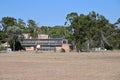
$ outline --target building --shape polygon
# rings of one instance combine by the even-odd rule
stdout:
[[[31,39],[32,37],[31,38],[30,33],[24,33],[23,35],[25,39]]]
[[[26,50],[35,50],[37,45],[40,45],[40,49],[44,51],[49,51],[47,50],[54,51],[60,51],[62,48],[66,50],[64,51],[69,51],[72,49],[70,48],[71,46],[72,45],[68,44],[68,40],[67,39],[59,38],[49,38],[49,36],[44,34],[42,34],[37,36],[39,37],[36,39],[29,39],[31,38],[25,39],[27,38],[23,39],[23,42],[22,40],[21,45],[25,47]]]
[[[50,37],[48,35],[44,34],[38,34],[38,39],[48,39]]]

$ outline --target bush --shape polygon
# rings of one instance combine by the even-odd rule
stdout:
[[[0,51],[4,50],[5,48],[4,47],[0,45]]]
[[[65,49],[61,48],[61,52],[65,52]]]
[[[105,45],[105,48],[108,50],[113,50],[113,48],[114,47],[110,46]]]

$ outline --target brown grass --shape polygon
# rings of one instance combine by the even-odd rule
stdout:
[[[120,80],[120,51],[108,51],[106,52],[95,52],[85,53],[87,52],[79,53],[62,53],[44,52],[40,52],[36,54],[37,53],[31,52],[22,52],[4,53],[0,53],[0,80]]]

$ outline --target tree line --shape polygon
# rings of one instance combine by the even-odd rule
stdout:
[[[47,34],[52,38],[64,38],[68,39],[69,43],[73,45],[74,49],[75,49],[79,52],[80,51],[89,51],[95,48],[108,49],[112,50],[113,49],[120,49],[120,18],[114,23],[110,23],[109,20],[102,15],[93,11],[92,12],[88,12],[90,13],[86,15],[84,14],[79,14],[75,12],[70,13],[66,15],[66,19],[65,24],[64,26],[38,26],[38,25],[35,21],[31,19],[27,21],[27,23],[24,22],[24,20],[20,19],[21,18],[17,19],[13,17],[3,17],[0,21],[0,44],[5,43],[7,40],[12,50],[18,50],[22,48],[20,41],[24,38],[22,34],[25,33],[30,33],[30,34],[33,38],[37,38],[37,35],[40,34]]]

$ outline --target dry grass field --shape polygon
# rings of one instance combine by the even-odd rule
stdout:
[[[22,52],[4,53],[0,53],[0,80],[120,80],[120,51],[108,51],[104,52],[95,52],[85,53],[87,52],[79,53],[64,53],[42,52],[42,53],[40,52],[36,54],[37,53],[31,52]]]

